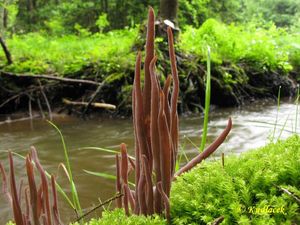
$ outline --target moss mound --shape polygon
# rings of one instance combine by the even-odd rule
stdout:
[[[219,161],[204,163],[190,172],[179,178],[172,187],[171,198],[171,202],[172,216],[174,224],[206,224],[221,216],[225,217],[223,224],[300,224],[300,211],[299,204],[294,198],[283,191],[284,189],[289,191],[299,198],[300,194],[300,137],[294,136],[284,141],[280,141],[275,144],[270,144],[262,148],[245,153],[238,157],[231,156],[225,159],[225,166],[223,169]]]

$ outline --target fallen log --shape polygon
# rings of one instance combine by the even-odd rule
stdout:
[[[60,81],[60,82],[73,83],[87,84],[99,86],[103,84],[95,81],[90,80],[78,79],[68,78],[60,77],[55,74],[50,75],[38,74],[18,74],[4,71],[0,70],[0,75],[15,77],[21,77],[35,79],[44,79]]]
[[[95,102],[96,103],[91,103],[90,106],[97,108],[102,108],[110,110],[115,110],[116,108],[116,106],[114,105],[105,103],[101,103]],[[67,99],[64,98],[63,101],[63,103],[67,105],[80,106],[86,106],[90,103],[86,102],[81,102],[71,101]]]

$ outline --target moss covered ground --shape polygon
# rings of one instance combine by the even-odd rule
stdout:
[[[225,158],[225,165],[223,169],[219,160],[203,163],[192,171],[179,178],[173,185],[171,199],[173,220],[174,224],[206,224],[221,216],[225,217],[223,224],[299,224],[300,220],[300,212],[299,203],[295,199],[284,192],[283,189],[288,190],[299,198],[300,194],[300,137],[294,136],[284,141],[280,141],[275,144],[270,144],[264,147],[244,153],[239,156],[230,156]]]

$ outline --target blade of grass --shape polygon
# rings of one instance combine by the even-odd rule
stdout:
[[[64,151],[65,158],[66,162],[66,167],[67,167],[70,178],[69,182],[70,182],[72,198],[73,200],[73,205],[75,205],[76,211],[79,212],[80,215],[82,215],[82,210],[79,199],[77,190],[74,182],[72,173],[71,166],[67,149],[64,138],[61,131],[60,130],[55,124],[48,120],[46,121],[57,131],[60,136]]]
[[[206,142],[207,135],[208,119],[210,106],[211,88],[211,65],[210,52],[210,48],[208,45],[207,54],[207,69],[206,84],[205,103],[205,109],[204,116],[203,129],[202,138],[200,148],[200,152],[202,152],[204,150]]]
[[[116,150],[109,149],[105,148],[97,147],[81,147],[83,148],[78,148],[78,150],[94,150],[104,152],[116,154],[120,153],[120,151]],[[128,155],[129,158],[135,160],[135,157]]]
[[[113,175],[105,173],[99,172],[95,172],[87,170],[82,170],[88,174],[104,178],[112,180],[116,180],[118,178],[114,175]],[[135,185],[134,183],[130,182],[127,183],[131,185],[134,187]]]
[[[280,102],[281,90],[281,86],[279,86],[277,101],[277,110],[276,117],[275,121],[274,128],[271,140],[272,143],[274,140],[275,134],[278,120],[278,116],[280,107]]]
[[[290,115],[288,115],[283,126],[280,131],[280,133],[277,139],[277,143],[281,137],[282,133],[284,130]]]
[[[81,147],[83,148],[78,148],[78,150],[95,150],[104,152],[116,154],[121,152],[118,152],[120,151],[108,149],[99,147]]]
[[[299,84],[297,84],[297,90],[296,105],[296,109],[295,124],[295,133],[297,133],[298,117],[299,102]]]
[[[195,147],[197,150],[198,148],[198,147],[189,137],[185,136],[183,137],[190,142],[191,145],[192,143],[193,147]]]

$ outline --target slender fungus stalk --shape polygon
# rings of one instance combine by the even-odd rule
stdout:
[[[29,225],[27,224],[38,225],[44,224],[47,225],[62,225],[59,214],[57,200],[56,183],[53,175],[49,183],[45,171],[39,161],[36,150],[32,147],[30,154],[27,155],[25,159],[28,182],[28,186],[22,189],[22,182],[20,182],[18,189],[16,183],[14,169],[14,165],[12,153],[10,151],[8,156],[10,169],[9,175],[10,185],[10,193],[7,189],[7,175],[1,163],[0,166],[0,171],[3,183],[2,186],[3,191],[6,195],[13,209],[14,221],[16,225]],[[35,167],[39,171],[40,177],[40,183],[36,183],[34,172]],[[51,184],[51,192],[48,190]],[[23,192],[24,198],[20,197]],[[51,195],[53,199],[50,199]],[[23,205],[25,209],[22,209]]]
[[[145,72],[144,87],[142,90],[141,79],[141,71],[142,59],[140,51],[137,55],[132,96],[133,123],[135,143],[135,163],[131,162],[128,156],[125,144],[121,144],[121,167],[116,157],[117,169],[117,192],[124,193],[123,207],[125,208],[126,214],[132,213],[136,214],[151,215],[154,213],[161,214],[165,212],[166,217],[169,222],[171,221],[169,200],[172,182],[177,177],[193,168],[203,160],[210,156],[223,142],[231,130],[232,124],[230,117],[227,126],[217,139],[206,149],[179,170],[175,172],[175,168],[178,149],[178,117],[177,108],[179,92],[179,82],[178,75],[172,30],[169,26],[167,30],[169,47],[169,55],[171,63],[171,75],[168,76],[162,88],[155,71],[155,66],[157,59],[154,53],[154,39],[155,29],[154,22],[155,20],[153,8],[149,8],[145,63],[143,68]],[[128,163],[132,164],[135,172],[135,192],[131,191],[128,186]],[[120,202],[117,202],[117,206],[120,207]],[[128,200],[130,204],[131,212],[129,208]]]

